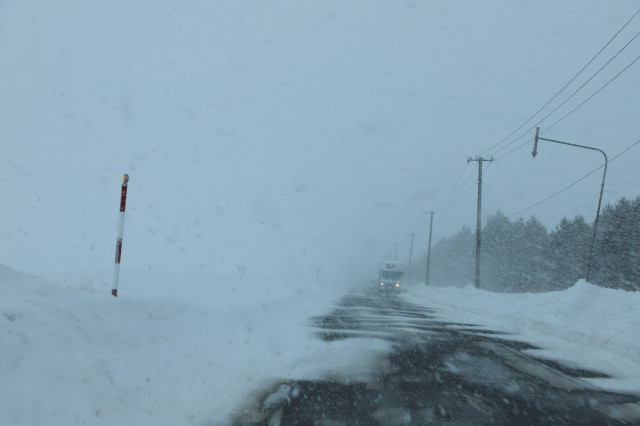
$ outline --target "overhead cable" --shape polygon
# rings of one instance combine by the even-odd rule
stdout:
[[[541,134],[549,130],[554,127],[562,121],[572,114],[599,93],[622,74],[626,71],[636,62],[640,59],[640,56],[638,56],[624,68],[602,86],[595,92],[581,103],[551,125],[545,128]],[[526,141],[498,157],[495,159],[497,160],[502,158],[521,148],[527,144],[531,142],[531,139]],[[535,125],[527,131],[527,133],[524,133],[518,138],[509,144],[496,151],[496,153],[507,147],[523,137],[529,132],[535,129]]]
[[[449,192],[443,199],[433,210],[437,210],[449,200],[449,198],[455,189],[462,178],[469,164],[468,161],[454,184]]]
[[[519,211],[508,216],[509,218],[513,217],[540,205],[551,199],[574,186],[585,179],[604,167],[604,165],[601,165],[588,173],[576,181],[556,192],[544,199],[526,208]],[[610,163],[640,143],[640,139],[634,143],[612,158],[607,162]]]
[[[482,155],[492,150],[503,143],[533,119],[561,94],[592,62],[596,59],[627,26],[640,12],[639,8],[634,14],[613,36],[567,83],[550,99],[530,117],[516,129],[504,138],[480,154]],[[605,66],[619,54],[634,39],[639,35],[637,33],[636,36],[615,55]],[[587,83],[604,68],[603,66],[599,71],[590,78]],[[544,120],[543,119],[533,126],[534,128]],[[572,94],[563,104],[573,96]],[[513,140],[509,145],[516,143]],[[494,152],[494,154],[500,151],[500,150]]]
[[[478,166],[476,165],[473,170],[465,180],[463,184],[459,188],[451,198],[451,200],[440,207],[436,212],[441,212],[450,208],[456,205],[465,198],[468,193],[469,193],[470,189],[465,192],[462,196],[457,196],[465,189],[467,189],[467,186],[470,180],[474,175],[476,170],[477,170]],[[471,189],[474,187],[471,185]]]
[[[494,155],[510,146],[543,122],[571,99],[581,90],[623,51],[628,45],[640,35],[639,31],[625,46],[621,49],[594,74],[576,90],[543,118],[519,137],[506,145],[494,151],[492,155]],[[588,101],[596,94],[605,87],[633,64],[638,58],[633,61],[612,79],[603,86],[593,95],[586,100]],[[586,101],[579,105],[576,109],[583,105]]]
[[[621,71],[617,74],[589,97],[576,107],[564,116],[551,125],[546,128],[546,131],[550,129],[560,122],[566,118],[582,106],[606,87],[636,62],[640,59],[640,55],[639,55]]]

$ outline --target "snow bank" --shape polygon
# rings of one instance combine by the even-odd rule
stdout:
[[[599,287],[580,280],[572,287],[565,291],[542,293],[508,294],[495,293],[475,288],[472,284],[464,288],[411,286],[403,297],[412,302],[426,305],[437,310],[437,315],[443,319],[454,321],[470,322],[508,333],[505,338],[530,342],[541,349],[530,351],[534,356],[557,360],[581,368],[594,370],[609,374],[610,378],[587,379],[592,383],[609,390],[640,393],[640,341],[637,336],[640,325],[640,293],[633,293]]]
[[[112,297],[106,280],[98,274],[84,276],[60,275],[50,282],[0,266],[0,424],[22,425],[117,424],[155,425],[226,424],[230,414],[250,392],[280,378],[313,377],[332,372],[337,375],[362,374],[367,368],[362,362],[364,351],[371,352],[364,342],[346,342],[329,345],[313,337],[307,325],[309,316],[327,312],[337,295],[325,290],[321,285],[291,287],[291,292],[272,291],[263,283],[255,283],[252,293],[230,285],[214,287],[220,278],[141,274],[127,276],[117,299]]]
[[[312,336],[308,317],[328,313],[333,302],[346,291],[331,291],[318,282],[313,285],[293,285],[286,293],[280,285],[272,289],[267,283],[255,283],[250,292],[247,285],[215,285],[223,278],[147,273],[126,274],[117,299],[110,296],[110,286],[104,274],[58,275],[45,280],[0,266],[0,424],[23,425],[39,424],[174,425],[228,424],[231,412],[242,408],[251,392],[270,386],[278,380],[313,379],[327,376],[345,380],[366,380],[383,354],[390,350],[389,343],[374,339],[349,339],[327,343]],[[469,288],[408,287],[402,298],[437,309],[437,315],[446,320],[477,323],[509,334],[505,337],[530,342],[542,348],[532,351],[536,356],[559,360],[579,367],[601,371],[613,377],[587,380],[606,389],[640,393],[640,343],[636,338],[640,323],[640,294],[606,289],[581,282],[563,292],[527,294],[500,294]]]

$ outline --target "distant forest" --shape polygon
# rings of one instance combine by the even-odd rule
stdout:
[[[481,287],[498,292],[540,292],[566,289],[580,279],[585,278],[593,232],[593,224],[586,223],[582,215],[570,219],[564,218],[551,232],[535,218],[511,220],[502,213],[498,212],[489,217],[482,231]],[[640,196],[632,200],[623,198],[614,205],[608,205],[601,210],[589,281],[599,286],[634,291],[640,290]],[[476,235],[469,228],[463,227],[454,237],[442,239],[432,247],[430,275],[430,283],[436,285],[465,285],[474,282]]]

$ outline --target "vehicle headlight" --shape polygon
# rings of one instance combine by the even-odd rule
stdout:
[[[398,283],[396,283],[395,286],[398,287],[401,285]]]
[[[384,282],[380,282],[380,286],[383,286],[384,284]]]

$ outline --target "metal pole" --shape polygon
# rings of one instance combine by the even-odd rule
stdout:
[[[429,285],[430,262],[431,244],[432,238],[433,218],[434,212],[430,212],[431,217],[430,220],[429,235],[428,242],[428,246],[426,270],[426,274],[425,285]]]
[[[537,154],[537,150],[538,140],[542,140],[565,145],[598,151],[603,155],[605,160],[603,178],[600,191],[599,198],[594,226],[587,269],[585,280],[589,281],[590,274],[595,244],[598,223],[601,204],[605,182],[608,163],[608,158],[605,152],[598,148],[581,145],[550,139],[539,137],[540,128],[537,126],[534,142],[534,149],[532,152],[534,159]]]
[[[602,183],[599,198],[596,217],[594,223],[594,228],[591,245],[587,271],[586,276],[586,281],[589,282],[591,268],[596,238],[596,234],[600,211],[602,198],[606,175],[608,160],[606,154],[602,151],[601,151],[605,157],[605,164]]]
[[[119,277],[120,264],[122,249],[122,244],[124,224],[124,219],[126,204],[126,200],[129,176],[128,174],[124,174],[121,189],[120,211],[118,227],[118,232],[115,256],[115,261],[114,276],[112,290],[112,295],[117,298],[117,293]]]

